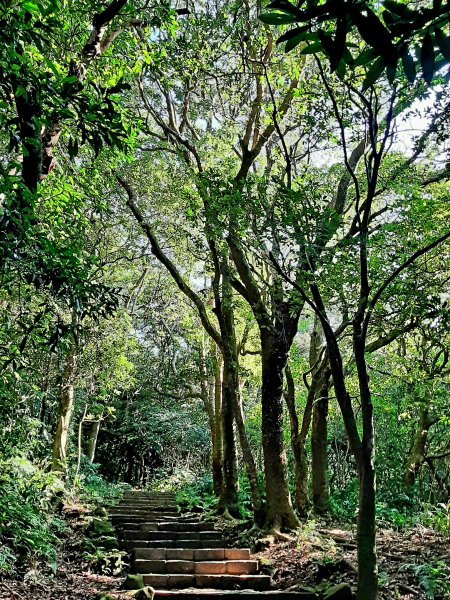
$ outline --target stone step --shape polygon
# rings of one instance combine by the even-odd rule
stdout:
[[[143,531],[181,531],[185,532],[208,531],[212,531],[213,527],[211,523],[207,522],[193,521],[187,522],[181,522],[177,520],[171,522],[145,523],[141,526]]]
[[[115,507],[118,507],[131,509],[138,508],[138,509],[145,508],[152,509],[157,508],[155,509],[165,508],[173,510],[177,510],[179,506],[175,503],[153,503],[145,501],[128,501],[126,502],[121,502],[115,505]]]
[[[122,539],[129,540],[149,540],[147,541],[156,540],[219,540],[223,538],[222,534],[217,531],[199,531],[195,532],[173,531],[149,531],[123,530],[121,534]]]
[[[271,583],[271,578],[267,575],[228,575],[172,574],[161,574],[143,574],[143,578],[144,584],[155,588],[166,588],[171,589],[195,586],[201,588],[230,589],[238,589],[269,590]]]
[[[134,498],[122,498],[119,502],[119,504],[134,505],[139,505],[143,504],[155,506],[177,506],[176,500],[160,500],[156,499]]]
[[[223,548],[191,549],[176,549],[154,548],[136,548],[135,555],[135,559],[158,560],[172,560],[205,561],[240,560],[250,560],[250,549]]]
[[[319,600],[320,596],[312,592],[265,591],[245,590],[230,590],[208,589],[202,589],[186,588],[188,589],[173,590],[155,589],[151,596],[155,599],[162,600],[237,600]]]
[[[138,548],[146,548],[191,549],[208,549],[223,548],[223,540],[153,540],[149,541],[145,540],[122,540],[121,544],[128,552]]]
[[[205,561],[169,560],[154,560],[136,559],[134,563],[135,567],[137,573],[184,574],[232,574],[236,575],[255,574],[258,569],[258,561],[254,560],[239,560]]]
[[[130,507],[119,505],[111,508],[109,512],[131,513],[157,513],[162,517],[166,514],[177,515],[179,514],[177,508],[157,507],[151,507],[147,506],[137,507],[136,506]]]
[[[148,521],[152,521],[156,520],[160,522],[165,521],[170,517],[177,517],[178,513],[174,512],[170,512],[158,513],[154,511],[141,510],[136,510],[130,511],[118,509],[113,510],[109,512],[110,517],[142,517]]]
[[[113,519],[115,526],[121,528],[122,530],[131,529],[143,531],[158,531],[159,520],[149,521],[140,519],[140,517],[136,518],[123,518],[120,517]],[[211,530],[211,525],[209,525],[207,529],[200,526],[200,531],[205,530]],[[172,529],[170,528],[168,529],[164,528],[164,530],[169,531]],[[184,530],[184,528],[180,526],[180,530]],[[188,527],[185,531],[189,530],[192,528]],[[175,519],[173,523],[176,523]]]
[[[160,523],[162,518],[166,522],[170,521],[173,522],[184,522],[181,518],[176,515],[163,515],[163,516],[153,513],[147,517],[144,515],[113,514],[108,514],[112,519],[129,521],[130,522],[135,522]]]

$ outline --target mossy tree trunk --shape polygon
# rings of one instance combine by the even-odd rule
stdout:
[[[73,343],[67,353],[61,384],[56,431],[54,437],[52,455],[52,463],[51,467],[52,471],[62,471],[65,473],[67,466],[67,455],[68,439],[70,428],[73,409],[74,397],[74,382],[76,367],[76,349]]]

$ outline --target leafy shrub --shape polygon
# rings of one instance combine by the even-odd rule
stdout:
[[[438,561],[434,563],[428,563],[417,565],[407,565],[412,572],[418,577],[419,583],[425,592],[427,598],[434,600],[440,598],[448,598],[450,594],[450,566],[443,561]]]
[[[186,484],[179,489],[176,497],[178,504],[181,504],[189,509],[195,506],[201,507],[205,510],[210,510],[216,507],[217,501],[213,493],[212,477],[208,474],[206,474],[202,477],[194,478],[191,482]]]
[[[81,466],[80,473],[77,480],[77,490],[80,500],[88,503],[97,504],[114,504],[122,495],[125,489],[131,487],[127,484],[112,484],[106,481],[99,473],[99,465],[91,463],[87,458],[82,455],[81,460]]]
[[[435,532],[445,537],[450,537],[450,503],[439,503],[437,506],[431,505],[424,507],[424,509],[421,520],[424,525],[433,528]]]
[[[32,554],[44,560],[52,569],[56,571],[56,547],[58,543],[58,535],[64,528],[64,522],[55,516],[54,509],[64,492],[64,484],[54,474],[45,472],[34,465],[25,457],[18,455],[7,460],[0,461],[0,540],[3,546],[0,556],[0,573],[6,574],[11,573],[15,570],[14,562],[23,560],[26,556]]]

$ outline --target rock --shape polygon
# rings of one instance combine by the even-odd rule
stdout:
[[[135,600],[152,600],[155,592],[153,588],[149,586],[147,586],[139,590],[133,591],[127,594],[128,595]]]
[[[104,518],[94,517],[91,523],[90,528],[92,534],[100,536],[105,535],[109,535],[113,532],[113,528],[111,524],[108,520]]]
[[[145,586],[144,584],[142,575],[138,574],[137,575],[133,575],[129,574],[126,578],[124,584],[124,588],[128,590],[142,590]]]
[[[342,583],[332,587],[328,589],[324,596],[324,600],[353,600],[353,594],[350,585],[346,583]]]
[[[108,515],[108,513],[105,507],[102,506],[98,506],[94,511],[94,515],[101,517],[107,517]]]

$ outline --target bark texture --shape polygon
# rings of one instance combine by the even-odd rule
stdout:
[[[74,381],[76,366],[76,351],[73,345],[69,350],[67,356],[62,381],[59,401],[57,425],[53,442],[52,461],[51,469],[54,471],[64,471],[65,473],[69,431],[73,409],[74,393]]]
[[[329,377],[325,375],[317,398],[314,404],[312,421],[311,444],[312,472],[312,488],[313,506],[315,514],[322,515],[328,513],[329,507],[328,467],[327,450],[327,428],[329,393]]]

